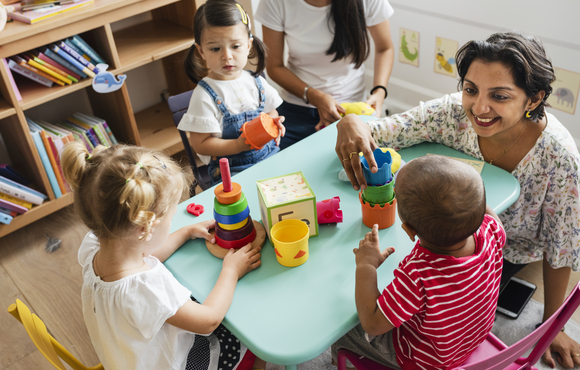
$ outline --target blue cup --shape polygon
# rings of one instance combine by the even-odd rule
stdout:
[[[361,162],[364,176],[368,185],[375,186],[380,186],[389,183],[392,179],[391,164],[392,166],[392,159],[391,155],[389,151],[383,152],[380,148],[376,148],[373,152],[374,158],[377,163],[378,169],[377,173],[372,173],[370,170],[369,165],[364,156],[361,158]]]

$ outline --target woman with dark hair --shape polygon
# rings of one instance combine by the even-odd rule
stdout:
[[[499,215],[505,227],[507,242],[504,248],[502,286],[528,263],[542,260],[545,298],[544,320],[550,317],[563,303],[571,271],[580,271],[580,206],[578,169],[580,165],[580,156],[572,136],[556,118],[545,110],[555,76],[552,66],[540,41],[535,37],[512,32],[496,33],[484,41],[470,41],[459,50],[456,57],[462,92],[452,94],[424,103],[406,112],[364,124],[356,115],[348,115],[337,124],[338,132],[336,151],[354,188],[367,187],[357,153],[362,152],[372,167],[377,168],[371,152],[378,146],[386,146],[398,149],[427,141],[440,143],[506,170],[517,179],[521,187],[520,196],[513,205]],[[554,367],[552,352],[557,352],[557,360],[566,368],[580,365],[580,345],[561,331],[543,356],[545,362]]]
[[[283,149],[338,120],[345,111],[339,103],[365,101],[375,109],[378,117],[387,92],[386,86],[392,70],[394,58],[394,47],[391,37],[388,19],[394,12],[387,0],[261,0],[255,16],[263,25],[263,40],[268,48],[267,72],[270,78],[282,87],[281,95],[284,101],[278,109],[279,114],[285,117],[286,135],[282,138],[280,147]],[[373,86],[369,98],[365,99],[364,62],[369,55],[371,45],[368,32],[373,40],[375,52]],[[288,61],[284,63],[285,42],[288,47]]]

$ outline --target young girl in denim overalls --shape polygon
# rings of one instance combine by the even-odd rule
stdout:
[[[221,182],[219,159],[226,156],[229,160],[230,170],[233,175],[271,156],[280,150],[278,146],[280,138],[284,134],[283,117],[279,117],[276,108],[283,102],[276,90],[259,75],[265,67],[265,45],[250,33],[250,23],[249,18],[241,6],[233,0],[209,0],[196,12],[194,23],[195,44],[190,48],[185,64],[186,74],[199,85],[194,89],[188,110],[177,127],[181,130],[190,131],[192,147],[208,168],[213,184]],[[240,137],[242,125],[258,116],[262,111],[271,116],[279,127],[280,133],[279,137],[258,150],[252,150],[244,137]],[[243,71],[249,57],[258,59],[256,72]],[[201,78],[207,72],[207,77]]]

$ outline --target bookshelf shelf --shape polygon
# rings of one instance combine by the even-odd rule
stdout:
[[[32,25],[19,22],[8,23],[0,35],[0,58],[7,58],[78,34],[98,52],[109,64],[108,70],[115,75],[123,74],[158,60],[162,61],[164,73],[170,95],[175,95],[193,88],[183,70],[181,61],[186,51],[194,41],[192,29],[195,11],[205,0],[94,0],[94,4],[56,16]],[[71,204],[74,198],[70,192],[56,199],[26,123],[26,113],[31,108],[47,106],[56,99],[85,89],[92,111],[87,113],[104,119],[120,142],[161,149],[172,155],[182,150],[181,139],[173,124],[172,115],[166,103],[160,103],[134,114],[126,85],[117,91],[107,94],[98,94],[92,90],[90,78],[71,85],[46,87],[17,74],[12,73],[22,100],[17,100],[17,95],[9,80],[10,70],[0,62],[0,132],[14,168],[33,182],[30,186],[48,195],[49,199],[24,214],[16,216],[9,225],[0,224],[0,238]],[[112,32],[115,23],[129,19],[135,25]]]

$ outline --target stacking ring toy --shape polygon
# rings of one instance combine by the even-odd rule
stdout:
[[[215,187],[214,192],[218,202],[222,204],[232,204],[236,202],[241,199],[242,193],[242,189],[240,184],[234,182],[231,182],[232,190],[228,192],[224,192],[223,182]]]
[[[217,244],[221,247],[226,249],[230,249],[233,248],[238,249],[253,241],[255,239],[256,235],[256,229],[254,228],[251,234],[246,237],[245,238],[233,241],[228,241],[220,239],[217,235],[215,235],[216,241]]]
[[[250,211],[249,206],[247,206],[246,209],[239,213],[234,215],[222,215],[218,213],[214,210],[213,214],[215,219],[218,223],[232,225],[240,222],[249,217]]]
[[[235,224],[226,224],[218,223],[218,224],[222,229],[227,230],[236,230],[241,228],[247,223],[248,219],[247,219]]]
[[[250,221],[243,227],[237,230],[225,230],[220,227],[219,228],[219,224],[215,226],[215,233],[220,239],[228,241],[232,241],[245,238],[251,233],[254,228],[253,222],[251,222],[251,216],[247,217]]]
[[[217,198],[214,198],[214,210],[221,215],[228,216],[237,214],[243,211],[248,206],[245,194],[241,191],[241,198],[237,202],[230,204],[223,204],[219,202]]]

